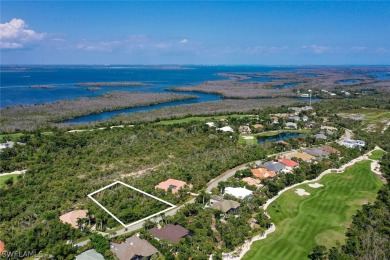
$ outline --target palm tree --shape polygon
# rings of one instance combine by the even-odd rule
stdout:
[[[92,212],[88,211],[87,211],[86,215],[88,219],[88,225],[90,228],[91,224],[91,218],[93,217]]]
[[[77,225],[82,231],[83,229],[84,219],[82,218],[77,218]]]

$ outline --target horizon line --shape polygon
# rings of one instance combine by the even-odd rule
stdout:
[[[184,63],[180,64],[179,63],[175,64],[166,63],[156,64],[151,63],[149,64],[144,64],[140,63],[136,64],[122,63],[80,63],[63,63],[65,64],[57,63],[11,63],[7,64],[0,64],[0,66],[269,66],[267,67],[284,66],[288,67],[291,66],[301,67],[310,66],[390,66],[390,64],[263,64],[249,63],[231,64],[227,63],[225,64],[221,63],[221,64],[215,63],[217,64],[201,64],[193,63],[195,64],[187,63],[189,64]]]

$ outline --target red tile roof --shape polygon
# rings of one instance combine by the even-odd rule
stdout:
[[[5,246],[4,242],[0,240],[0,253],[2,253],[6,252],[5,247]]]
[[[271,171],[269,171],[265,168],[259,168],[257,169],[252,169],[251,171],[254,176],[260,179],[272,178],[276,176],[275,172]]]
[[[288,167],[295,167],[299,166],[299,163],[296,162],[292,160],[284,158],[279,158],[278,161],[279,162],[283,164]]]
[[[328,145],[324,146],[323,146],[318,149],[320,149],[329,153],[338,154],[340,153],[340,151],[330,146],[326,146]]]
[[[247,178],[243,178],[242,181],[243,181],[249,185],[253,186],[257,186],[262,182],[258,179],[255,179],[251,177],[245,177]]]
[[[76,210],[67,213],[60,216],[60,220],[64,223],[66,223],[70,224],[73,228],[77,228],[78,227],[77,223],[77,219],[80,218],[87,218],[87,214],[88,210]]]
[[[179,180],[171,179],[165,180],[167,181],[162,182],[155,186],[155,188],[162,189],[166,191],[168,191],[169,187],[170,189],[171,187],[172,193],[177,193],[180,189],[185,187],[187,184],[186,182]]]

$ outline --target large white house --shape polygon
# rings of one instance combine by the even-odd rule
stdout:
[[[364,147],[365,145],[365,141],[359,140],[346,140],[342,142],[341,141],[341,145],[345,146],[349,148]]]
[[[252,191],[245,188],[239,187],[226,187],[225,190],[225,194],[228,194],[235,197],[239,199],[244,199],[253,195],[253,193]]]
[[[225,126],[221,128],[218,128],[216,129],[224,132],[234,132],[234,130],[229,126]]]

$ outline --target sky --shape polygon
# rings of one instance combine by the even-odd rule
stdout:
[[[1,64],[211,64],[310,65],[385,65],[390,63],[390,1],[193,1],[32,1],[14,1],[0,0],[0,34]]]

